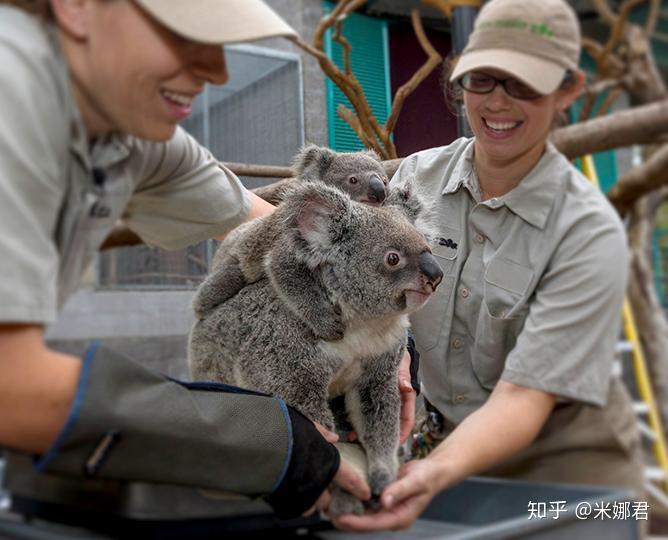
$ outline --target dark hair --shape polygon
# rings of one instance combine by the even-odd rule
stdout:
[[[463,91],[459,84],[450,81],[450,77],[453,72],[456,65],[456,57],[451,52],[444,60],[441,67],[441,73],[440,82],[443,93],[446,106],[451,113],[456,116],[462,114],[460,106],[463,102]]]
[[[35,15],[46,21],[50,21],[54,20],[53,14],[49,0],[0,0],[0,4],[15,6],[33,15]]]

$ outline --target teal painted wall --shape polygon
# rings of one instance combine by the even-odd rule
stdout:
[[[343,25],[343,35],[351,43],[351,69],[361,84],[373,113],[382,125],[388,118],[391,106],[388,52],[388,29],[386,21],[354,13],[347,17]],[[326,85],[328,114],[329,146],[338,151],[356,151],[364,148],[364,146],[352,129],[335,113],[340,102],[352,110],[350,102],[329,78],[326,78]],[[328,30],[325,37],[325,52],[343,70],[343,56],[341,46],[331,40],[332,30]],[[324,1],[323,8],[327,13],[333,9],[333,4]]]

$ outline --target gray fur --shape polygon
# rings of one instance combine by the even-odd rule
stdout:
[[[265,265],[267,276],[247,286],[232,298],[196,322],[190,336],[188,357],[190,373],[194,379],[221,381],[277,395],[312,419],[333,430],[336,426],[328,401],[343,395],[349,418],[367,455],[370,487],[376,496],[396,477],[400,405],[397,383],[397,371],[405,346],[408,315],[422,306],[440,281],[442,274],[424,238],[397,209],[358,204],[342,193],[318,183],[300,188],[290,195],[275,213],[274,239],[278,247],[269,251]],[[324,296],[333,305],[338,305],[345,333],[340,341],[325,341],[316,337],[300,312],[294,310],[294,293],[316,305]],[[335,514],[363,511],[361,502],[341,490],[335,491],[331,511]],[[284,263],[291,260],[303,265],[304,272],[296,276]],[[275,264],[277,255],[285,255],[280,264]]]
[[[276,251],[278,232],[285,212],[278,212],[243,225],[231,232],[218,250],[214,258],[211,273],[198,289],[193,301],[193,310],[198,318],[204,317],[213,309],[233,296],[247,284],[255,282],[265,274],[264,264],[269,251],[273,249],[272,264],[282,267],[285,272],[297,275],[305,275],[304,279],[309,280],[309,274],[303,265]],[[377,155],[372,152],[338,153],[323,147],[308,145],[301,150],[294,160],[294,167],[301,183],[290,180],[274,185],[274,191],[266,190],[263,195],[271,202],[279,202],[304,183],[322,182],[342,190],[350,195],[352,199],[371,204],[379,203],[385,199],[387,178]],[[301,314],[315,336],[326,340],[336,340],[343,338],[343,324],[338,306],[331,304],[325,297],[305,298],[296,291],[291,296],[293,311]]]
[[[319,181],[342,190],[350,195],[353,200],[373,204],[380,204],[387,194],[388,179],[378,155],[371,151],[365,151],[349,153],[339,153],[325,147],[310,144],[303,147],[295,157],[293,164],[293,169],[296,173],[296,177],[282,180],[267,186],[254,189],[253,192],[265,200],[275,205],[279,204],[291,190],[304,183]]]

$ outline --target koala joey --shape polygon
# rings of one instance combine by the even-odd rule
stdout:
[[[376,496],[397,476],[400,398],[397,386],[397,372],[405,347],[408,315],[421,307],[442,280],[442,273],[424,237],[397,208],[374,207],[351,201],[346,194],[318,183],[301,187],[289,195],[276,212],[282,212],[275,224],[276,248],[267,253],[266,277],[245,287],[233,297],[195,322],[190,335],[188,350],[189,369],[193,379],[219,381],[276,395],[311,419],[334,431],[336,427],[329,401],[342,396],[348,419],[367,455],[369,485]],[[339,308],[345,336],[340,341],[326,341],[317,337],[294,305],[316,305],[324,298]],[[363,511],[363,503],[342,490],[335,490],[330,510],[334,514]],[[293,267],[273,263],[282,256],[284,262],[294,261],[302,267],[296,274]],[[311,322],[317,325],[317,316]]]
[[[282,209],[280,208],[272,214],[242,225],[230,233],[219,248],[214,258],[211,273],[198,289],[193,301],[193,310],[200,319],[217,306],[232,297],[247,284],[255,282],[265,275],[265,265],[270,264],[281,267],[283,271],[274,273],[279,277],[288,274],[303,275],[307,282],[310,278],[310,273],[306,271],[303,264],[290,258],[288,254],[277,252],[280,248],[277,239],[281,232],[280,224],[288,210]],[[386,198],[386,176],[377,156],[372,152],[342,154],[310,144],[300,152],[295,161],[298,178],[307,183],[321,181],[348,193],[352,199],[369,204],[379,203]],[[289,297],[294,312],[300,313],[316,337],[328,340],[337,340],[343,337],[343,326],[340,310],[322,295],[317,298],[301,296],[297,290]],[[296,189],[300,184],[290,181],[271,193],[270,201],[276,202]],[[270,250],[274,252],[269,264],[266,257]]]
[[[283,180],[270,185],[254,189],[253,192],[265,200],[275,205],[279,204],[289,191],[306,182],[320,181],[348,193],[353,200],[370,204],[380,204],[385,199],[387,192],[388,177],[377,154],[372,151],[365,151],[349,153],[339,153],[325,147],[310,144],[302,148],[293,161],[293,168],[297,173],[296,177]]]

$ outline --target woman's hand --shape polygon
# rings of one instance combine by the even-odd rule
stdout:
[[[341,460],[339,468],[332,482],[336,484],[356,497],[364,501],[369,499],[371,495],[370,488],[364,479],[345,461]],[[326,489],[320,496],[316,502],[304,515],[308,516],[317,510],[320,511],[326,511],[329,505],[331,498],[330,489]],[[330,431],[319,423],[313,422],[316,428],[327,441],[333,444],[337,442],[339,438],[337,434]]]
[[[381,510],[375,513],[369,513],[361,516],[352,514],[343,515],[333,519],[333,524],[338,528],[345,530],[361,532],[394,529],[404,529],[410,527],[431,501],[440,488],[435,480],[440,474],[438,464],[427,459],[415,461],[409,461],[401,466],[397,480],[385,488],[381,496]]]
[[[398,372],[398,382],[401,401],[400,426],[400,443],[403,444],[410,435],[415,422],[415,413],[416,393],[411,384],[410,364],[411,358],[409,353],[405,350]]]

